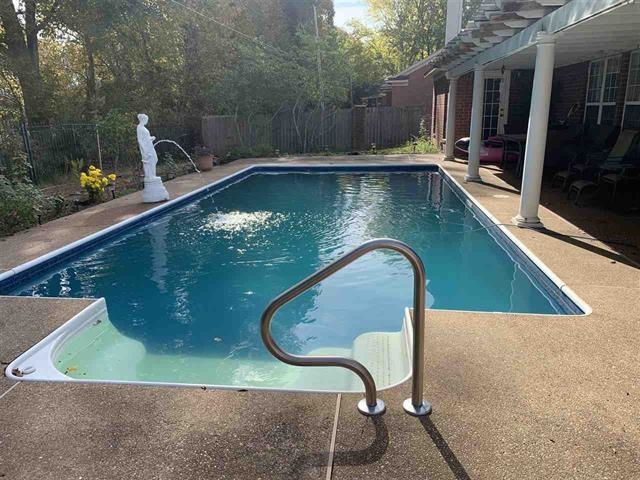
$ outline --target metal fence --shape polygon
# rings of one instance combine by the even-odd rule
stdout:
[[[32,125],[27,127],[24,123],[1,122],[0,129],[20,137],[30,168],[30,174],[33,181],[38,184],[46,184],[60,182],[70,175],[75,174],[91,165],[101,168],[109,172],[120,172],[124,169],[133,169],[140,168],[140,156],[137,145],[134,124],[129,130],[115,132],[109,129],[103,129],[97,124],[78,124]],[[196,144],[197,133],[181,125],[166,125],[153,128],[152,134],[158,139],[167,139],[176,141],[187,151],[193,151]],[[171,154],[180,161],[182,153],[170,144],[163,143],[156,147],[160,159],[167,153]]]
[[[33,180],[37,182],[55,181],[55,179],[69,175],[75,169],[80,169],[86,164],[102,165],[99,132],[95,124],[73,124],[32,126],[28,128],[23,124],[20,128],[32,173]]]

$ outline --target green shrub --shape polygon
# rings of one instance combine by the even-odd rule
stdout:
[[[104,161],[110,161],[116,170],[123,164],[136,164],[139,160],[139,154],[136,136],[136,114],[129,112],[124,112],[113,108],[98,125],[100,134],[102,152]]]
[[[43,203],[43,196],[39,189],[33,185],[30,181],[13,181],[4,175],[0,175],[0,235],[6,235],[11,234],[29,227],[37,223],[37,217],[41,210]]]
[[[423,118],[420,122],[419,127],[418,136],[413,136],[412,140],[407,141],[404,145],[397,147],[382,149],[377,152],[380,154],[408,154],[412,153],[421,154],[430,154],[439,153],[439,150],[436,145],[431,139],[428,134],[425,122]]]
[[[264,144],[260,144],[253,148],[253,156],[258,158],[261,157],[270,157],[274,155],[274,150],[271,145]]]
[[[43,196],[39,189],[33,185],[29,177],[29,166],[18,135],[4,129],[0,134],[0,235],[6,235],[30,227],[36,223],[43,204]]]
[[[251,158],[270,157],[274,155],[273,149],[270,145],[263,144],[253,147],[241,146],[232,148],[228,153],[224,159],[224,160],[229,161],[238,159],[243,158]]]
[[[174,158],[170,153],[165,153],[162,157],[161,161],[157,164],[157,173],[164,181],[173,179],[177,177],[179,172],[179,167]]]

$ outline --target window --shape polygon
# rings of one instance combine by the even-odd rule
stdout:
[[[623,128],[640,129],[640,50],[631,53],[629,65],[629,74],[628,78],[623,119]]]
[[[496,135],[498,128],[498,124],[500,109],[501,87],[501,78],[486,78],[485,83],[482,134],[482,140],[486,139],[491,136]]]
[[[613,125],[615,121],[616,111],[616,98],[617,100],[621,56],[616,56],[591,62],[589,67],[588,84],[585,108],[585,123],[592,124]]]

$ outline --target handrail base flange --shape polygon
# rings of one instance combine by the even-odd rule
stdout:
[[[366,416],[378,416],[384,414],[386,410],[386,405],[381,399],[377,399],[377,403],[374,406],[370,407],[367,403],[365,398],[361,399],[357,405],[358,411],[362,414]]]
[[[414,405],[411,398],[407,398],[403,403],[403,410],[410,415],[418,417],[419,416],[425,416],[431,414],[432,410],[432,405],[424,400],[419,406]]]

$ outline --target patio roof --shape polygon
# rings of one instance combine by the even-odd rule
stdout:
[[[488,65],[498,62],[508,68],[532,68],[535,62],[535,51],[536,33],[543,31],[557,35],[556,65],[560,66],[636,48],[640,41],[638,26],[640,22],[640,4],[626,0],[488,0],[483,3],[471,22],[436,55],[429,59],[430,65],[446,70],[454,77],[472,71],[475,65]]]

